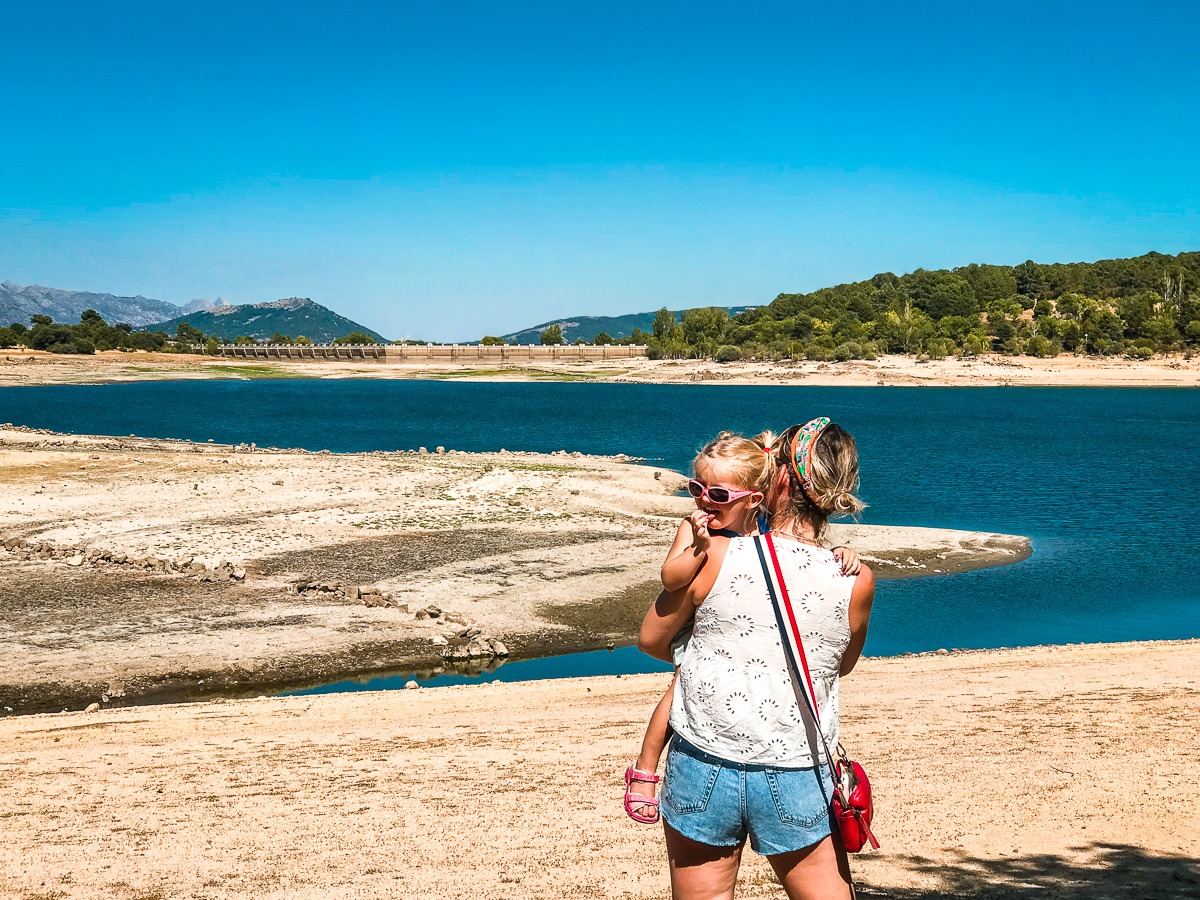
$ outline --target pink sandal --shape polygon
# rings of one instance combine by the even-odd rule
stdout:
[[[661,779],[657,774],[643,772],[630,765],[625,772],[625,783],[624,808],[628,816],[635,821],[644,824],[655,824],[660,820],[659,797],[633,793],[632,782],[636,781],[645,783],[658,784]],[[641,811],[646,807],[652,807],[652,812],[648,813]]]

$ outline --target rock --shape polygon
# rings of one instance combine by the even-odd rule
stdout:
[[[84,713],[91,713],[98,712],[101,708],[100,703],[94,702],[85,708]]]
[[[464,661],[471,658],[466,645],[451,645],[444,648],[442,652],[443,658],[448,661]]]
[[[471,659],[490,657],[494,655],[491,647],[479,640],[471,640],[468,644],[466,648],[468,658],[473,658]]]
[[[440,445],[436,447],[435,452],[439,455],[446,455],[446,448]]]
[[[498,657],[505,657],[509,656],[509,651],[504,643],[495,639],[491,639],[490,644],[493,653]]]
[[[83,565],[84,559],[83,555],[76,555],[67,560],[67,565],[74,567],[79,567]]]
[[[126,696],[126,692],[122,683],[118,681],[111,681],[106,693],[110,698],[117,699],[123,698]]]
[[[944,648],[940,648],[936,651],[938,655],[949,655],[950,651]]]
[[[235,567],[232,571],[232,577],[234,580],[243,581],[246,576],[246,570],[242,567]]]
[[[459,637],[469,639],[475,638],[481,634],[481,629],[474,627],[468,627],[459,631],[457,635]]]
[[[429,452],[426,447],[422,446],[418,450],[417,452],[422,455],[427,455]]]
[[[404,689],[407,690],[420,689],[420,684],[413,680],[408,680],[404,685]]]
[[[429,612],[425,609],[417,610],[414,616],[417,620],[423,620],[429,618]]]
[[[448,644],[448,640],[444,636],[440,635],[436,635],[431,639],[431,643],[437,646],[445,646]]]
[[[203,562],[197,561],[193,561],[187,566],[186,573],[193,576],[202,575],[205,571],[206,567]]]
[[[393,604],[397,610],[405,613],[409,612],[409,604],[405,603],[401,604]]]
[[[387,603],[380,594],[374,593],[376,594],[367,594],[362,596],[361,600],[366,607],[386,607]]]
[[[441,616],[443,612],[440,608],[434,605],[430,605],[426,607],[426,611],[431,618],[437,618]]]

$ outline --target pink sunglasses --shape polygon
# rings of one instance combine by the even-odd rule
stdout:
[[[698,499],[706,498],[711,502],[718,505],[726,505],[757,492],[752,490],[736,490],[718,486],[710,487],[695,479],[688,479],[688,492],[693,498]]]

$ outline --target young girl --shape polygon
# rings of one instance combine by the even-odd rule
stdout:
[[[738,536],[758,534],[758,520],[765,494],[776,472],[774,434],[766,431],[751,439],[724,431],[702,449],[692,465],[696,476],[688,481],[688,490],[698,508],[683,520],[660,572],[664,589],[672,592],[687,589],[702,567],[713,544]],[[655,824],[660,818],[655,786],[660,780],[656,770],[669,738],[669,717],[675,685],[674,678],[652,714],[637,761],[625,771],[624,809],[631,818],[640,823]],[[843,574],[854,575],[859,569],[858,555],[848,548],[837,547],[833,554],[841,562]],[[690,626],[684,628],[672,643],[677,667],[686,649]]]

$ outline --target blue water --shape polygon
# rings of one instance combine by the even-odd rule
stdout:
[[[646,457],[649,464],[684,471],[701,443],[724,427],[749,433],[826,413],[849,429],[859,441],[867,523],[926,525],[1031,535],[1035,554],[1017,565],[959,575],[880,583],[866,652],[878,656],[921,650],[1200,636],[1200,592],[1194,572],[1200,559],[1200,483],[1194,459],[1200,439],[1200,392],[1185,389],[873,388],[473,383],[355,380],[174,382],[13,388],[0,391],[0,420],[76,433],[127,434],[341,451],[389,450],[441,445],[462,450],[570,450]]]
[[[470,675],[449,673],[428,677],[418,675],[400,674],[343,681],[290,692],[289,696],[377,690],[401,689],[408,680],[416,680],[423,687],[537,680],[567,677],[584,677],[598,675],[617,675],[673,671],[670,664],[648,658],[633,646],[613,649],[574,653],[551,657],[504,662],[492,670]]]

